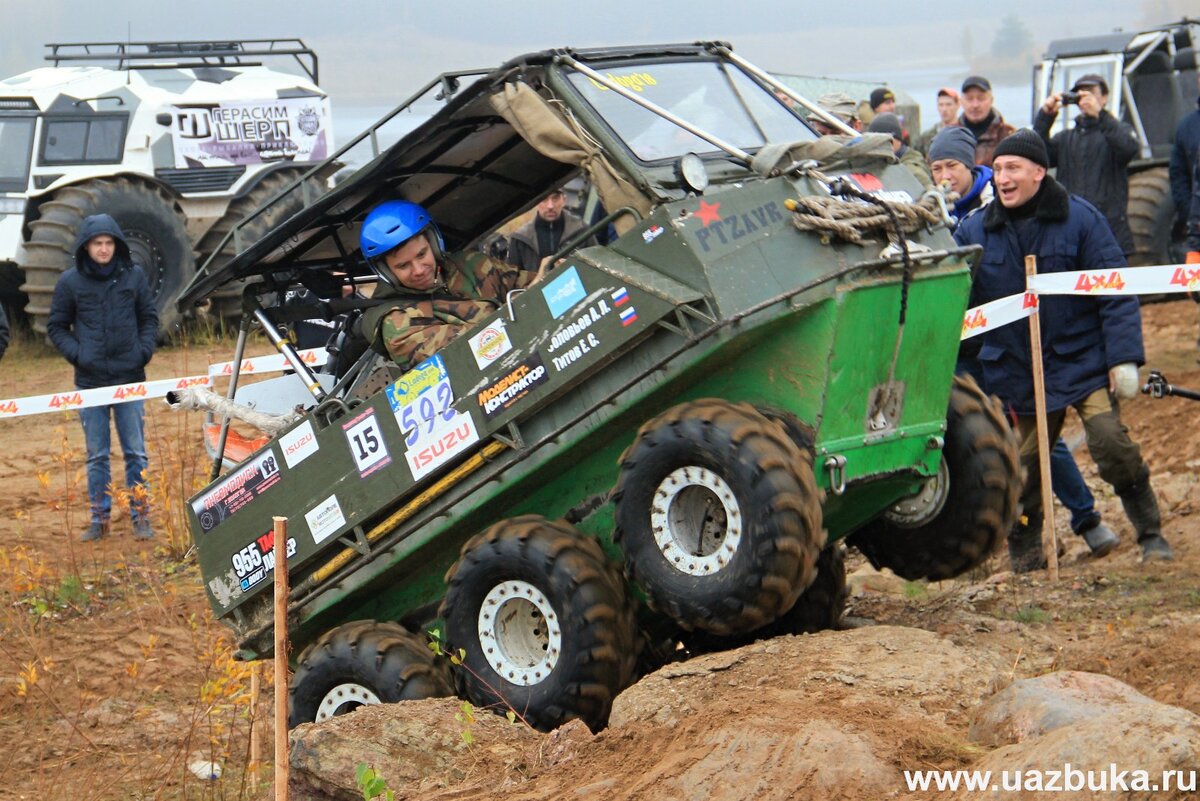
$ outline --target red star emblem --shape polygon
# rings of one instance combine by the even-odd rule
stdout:
[[[719,211],[720,203],[710,204],[701,199],[699,209],[695,212],[695,216],[701,219],[705,228],[715,222],[719,222],[721,218]]]

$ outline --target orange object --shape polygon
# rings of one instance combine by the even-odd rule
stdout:
[[[225,446],[224,457],[238,464],[268,443],[271,437],[265,435],[255,439],[248,439],[231,428],[228,433]],[[214,452],[219,441],[221,423],[205,423],[203,427],[205,437]]]
[[[1186,255],[1185,263],[1190,264],[1200,264],[1200,251],[1189,251]]]

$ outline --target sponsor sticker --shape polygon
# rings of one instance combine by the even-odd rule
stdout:
[[[280,444],[286,464],[289,468],[293,468],[310,456],[318,452],[319,447],[310,421],[306,421],[280,438]]]
[[[483,371],[503,355],[511,350],[512,346],[506,330],[506,321],[502,319],[497,319],[484,327],[480,332],[469,338],[469,343],[478,366]]]
[[[524,360],[511,370],[484,387],[477,395],[477,401],[486,418],[490,419],[510,408],[534,389],[548,380],[548,374],[540,355],[536,354]]]
[[[586,297],[586,292],[577,271],[576,267],[572,266],[541,289],[551,315],[556,319]]]
[[[278,482],[281,476],[279,464],[273,450],[269,449],[250,462],[232,473],[219,484],[195,500],[192,505],[203,532],[207,533],[235,514]]]
[[[448,377],[441,355],[435,355],[419,364],[394,382],[391,386],[386,388],[386,395],[393,411],[398,412],[404,407],[411,404],[423,393],[427,390],[435,388],[443,381],[448,382]]]
[[[364,478],[389,464],[391,460],[374,411],[370,409],[343,425],[353,458],[360,473],[360,477]]]
[[[469,414],[460,414],[451,409],[452,415],[448,420],[441,415],[435,415],[431,420],[429,429],[421,428],[416,431],[417,436],[416,441],[405,454],[414,479],[418,480],[434,472],[457,456],[468,451],[472,445],[480,439],[472,418]]]
[[[274,531],[270,530],[232,555],[231,562],[234,573],[239,581],[243,592],[264,580],[275,567],[274,540]],[[289,559],[294,556],[297,550],[297,543],[295,537],[289,537],[286,542],[286,554]]]
[[[304,515],[313,537],[314,542],[319,544],[330,537],[345,525],[346,520],[335,494],[330,496]]]

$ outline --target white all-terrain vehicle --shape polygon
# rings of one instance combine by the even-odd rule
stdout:
[[[317,55],[299,39],[254,40],[62,44],[47,44],[49,65],[0,81],[0,297],[15,311],[24,307],[36,331],[44,332],[54,286],[60,274],[71,265],[76,232],[84,217],[101,211],[112,215],[125,231],[135,261],[142,266],[156,294],[162,334],[172,331],[182,320],[173,300],[195,274],[196,265],[220,249],[230,257],[325,189],[326,175],[313,176],[290,204],[279,204],[222,245],[232,227],[334,150],[330,101],[318,87]],[[286,62],[296,74],[263,65],[267,58]]]

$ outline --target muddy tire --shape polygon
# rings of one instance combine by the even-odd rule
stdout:
[[[810,455],[798,448],[782,425],[770,420],[749,405],[710,399],[676,406],[645,424],[621,460],[620,478],[614,493],[617,541],[624,552],[626,575],[646,593],[649,605],[685,630],[700,630],[721,636],[737,636],[767,625],[789,609],[814,578],[816,557],[824,544],[819,493],[813,475]]]
[[[829,545],[821,551],[816,563],[817,573],[812,583],[802,594],[790,610],[768,628],[772,634],[793,634],[812,633],[840,628],[849,594],[849,589],[846,582],[846,546],[840,541]]]
[[[232,201],[225,213],[204,235],[196,245],[196,264],[202,267],[215,254],[227,234],[246,217],[266,205],[279,192],[303,174],[300,169],[281,169],[268,174],[246,194]],[[276,226],[304,208],[303,192],[295,191],[284,201],[272,205],[242,229],[241,250],[245,249],[260,239]],[[245,282],[236,282],[223,287],[210,296],[209,315],[229,325],[235,325],[241,313],[241,294]],[[232,238],[220,251],[220,257],[207,268],[211,271],[217,269],[238,253]],[[326,187],[318,179],[311,179],[316,195],[324,192]]]
[[[173,304],[180,291],[194,275],[195,261],[183,218],[169,195],[157,186],[126,178],[93,180],[61,189],[39,206],[39,217],[30,223],[31,232],[20,268],[24,271],[25,281],[21,288],[29,297],[28,312],[35,331],[45,334],[54,288],[60,275],[73,265],[75,240],[84,217],[105,212],[114,218],[124,233],[133,259],[144,271],[159,313],[159,335],[163,336],[177,330],[182,317]]]
[[[505,714],[510,708],[539,730],[549,731],[573,719],[582,719],[594,732],[605,727],[614,697],[632,681],[637,656],[635,615],[618,570],[610,565],[597,542],[565,523],[530,515],[499,522],[464,545],[460,558],[445,576],[448,590],[440,610],[450,653],[463,655],[455,675],[458,691],[475,705]]]
[[[887,567],[905,579],[943,580],[957,576],[984,562],[1004,539],[1017,518],[1022,480],[1017,439],[1004,418],[999,401],[985,395],[971,377],[957,376],[951,394],[942,466],[939,476],[928,480],[919,492],[903,500],[847,539],[848,543],[859,549],[877,569]]]
[[[1176,212],[1170,188],[1168,168],[1164,166],[1144,170],[1130,175],[1127,214],[1134,241],[1134,251],[1129,260],[1131,266],[1138,266],[1183,263],[1183,241],[1173,241]]]
[[[454,695],[448,660],[433,654],[426,640],[395,623],[366,620],[349,623],[329,631],[302,652],[297,661],[298,667],[289,687],[289,728],[308,722],[319,722],[351,711],[365,705]]]

